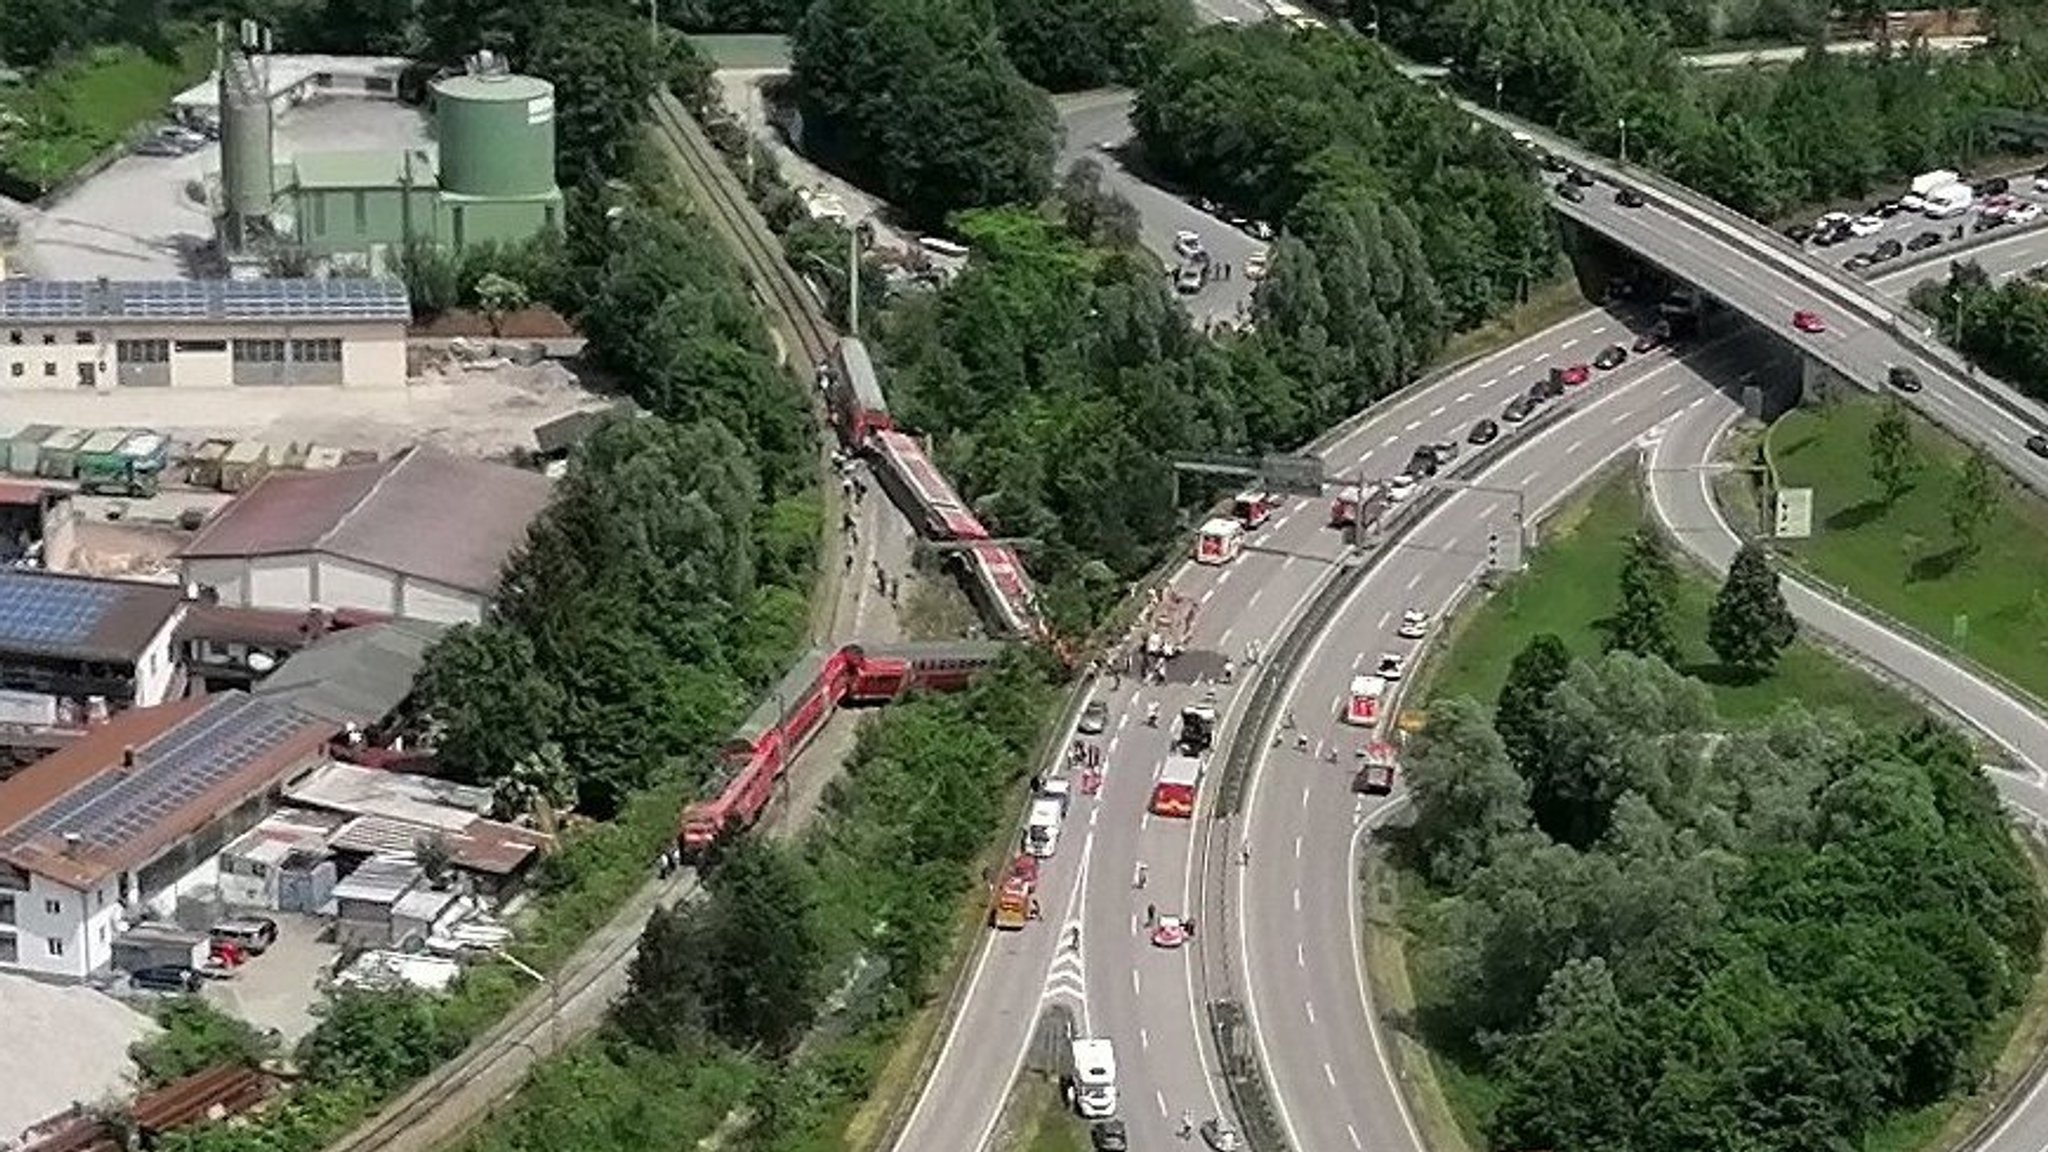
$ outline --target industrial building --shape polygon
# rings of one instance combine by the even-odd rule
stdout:
[[[407,380],[406,328],[411,316],[406,290],[398,280],[331,278],[209,281],[0,281],[0,391],[22,387],[107,390],[132,387],[208,388],[315,385],[373,388],[402,388]]]
[[[280,245],[330,264],[388,270],[410,241],[456,250],[482,243],[517,243],[562,227],[563,196],[555,177],[555,97],[551,83],[510,72],[503,60],[486,51],[471,59],[467,72],[432,81],[436,148],[299,154],[284,162],[274,155],[273,119],[279,95],[269,57],[255,53],[246,41],[239,50],[223,44],[217,76],[222,165],[219,183],[217,230],[225,252],[246,259]]]
[[[496,592],[504,563],[525,540],[528,526],[550,499],[551,481],[539,474],[416,446],[382,463],[311,472],[272,472],[229,506],[178,553],[183,579],[225,606],[280,610],[352,610],[452,624],[477,621]]]
[[[64,742],[53,738],[84,729],[88,724],[126,708],[153,706],[182,693],[183,684],[176,657],[176,633],[185,608],[181,589],[171,585],[100,579],[27,569],[0,569],[0,748],[37,749]]]
[[[128,925],[173,916],[182,886],[195,874],[211,875],[213,852],[263,817],[280,782],[320,759],[334,725],[276,702],[230,693],[126,712],[94,727],[86,736],[0,783],[0,967],[63,979],[82,979],[113,964],[117,937]]]

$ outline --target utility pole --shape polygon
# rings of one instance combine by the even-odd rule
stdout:
[[[847,229],[848,241],[848,323],[850,335],[858,339],[860,332],[860,307],[861,285],[859,257],[859,237],[857,224],[849,224]]]

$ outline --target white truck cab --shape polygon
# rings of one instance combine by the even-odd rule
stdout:
[[[1080,1038],[1072,1041],[1072,1076],[1070,1089],[1075,1109],[1082,1118],[1090,1120],[1104,1119],[1114,1115],[1118,1107],[1117,1073],[1113,1042],[1106,1038]]]
[[[1063,804],[1059,799],[1043,798],[1033,801],[1024,836],[1024,849],[1027,854],[1037,858],[1051,858],[1056,852],[1062,815]]]

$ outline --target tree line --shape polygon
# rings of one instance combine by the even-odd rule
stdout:
[[[1418,1021],[1436,1044],[1491,1083],[1486,1139],[1490,1148],[1787,1149],[1855,1146],[1888,1121],[1976,1085],[1997,1018],[2025,995],[2036,961],[2042,909],[1993,791],[1964,740],[1930,722],[1902,731],[1862,731],[1844,717],[1810,715],[1793,704],[1767,723],[1735,727],[1717,717],[1705,689],[1655,658],[1614,651],[1596,662],[1572,662],[1556,637],[1540,637],[1518,658],[1493,712],[1468,697],[1439,703],[1406,760],[1417,819],[1401,850],[1429,884],[1414,961],[1424,974]]]
[[[1936,321],[1941,339],[1966,353],[1967,357],[2030,398],[2048,403],[2048,291],[2039,275],[2016,276],[1999,284],[1975,261],[1953,262],[1945,279],[1922,281],[1913,288],[1909,297],[1913,306]]]
[[[1350,0],[1349,16],[1361,28],[1378,16],[1386,40],[1414,59],[1451,64],[1456,81],[1478,102],[1497,104],[1603,151],[1660,169],[1688,186],[1759,218],[1774,218],[1803,206],[1867,198],[1915,173],[1994,157],[2006,143],[1985,119],[1989,109],[2044,110],[2037,65],[2043,40],[2036,9],[1997,8],[1997,38],[1989,48],[1962,55],[1937,54],[1911,43],[1865,57],[1811,52],[1794,65],[1701,72],[1684,67],[1679,49],[1687,38],[1653,6],[1623,6],[1603,0]]]

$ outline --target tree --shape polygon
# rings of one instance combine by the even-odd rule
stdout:
[[[1768,673],[1797,634],[1797,626],[1783,596],[1779,578],[1766,552],[1754,542],[1745,543],[1738,551],[1709,613],[1708,641],[1722,662],[1754,678]]]
[[[1428,725],[1404,760],[1416,812],[1416,838],[1431,879],[1449,885],[1461,882],[1489,856],[1495,838],[1528,825],[1527,786],[1510,765],[1499,734],[1489,725],[1483,708],[1468,698],[1457,698],[1432,707]]]
[[[1995,471],[1996,466],[1982,448],[1974,448],[1959,470],[1948,503],[1948,516],[1958,549],[1967,555],[1976,552],[1981,531],[1996,512],[2000,499],[2000,483]]]
[[[1609,651],[1624,651],[1673,663],[1678,657],[1678,646],[1672,631],[1671,618],[1677,586],[1677,574],[1661,537],[1649,529],[1638,531],[1630,540],[1620,576],[1619,604],[1606,623]]]
[[[1572,658],[1562,639],[1551,633],[1541,633],[1532,638],[1514,657],[1497,698],[1493,722],[1511,762],[1526,778],[1545,753],[1544,734],[1551,698],[1570,670]]]
[[[1902,404],[1895,398],[1886,404],[1870,431],[1868,445],[1872,478],[1880,485],[1886,505],[1893,504],[1911,488],[1920,463],[1909,420]]]
[[[525,284],[493,271],[481,278],[476,285],[476,294],[484,308],[494,337],[502,335],[501,325],[505,315],[526,308],[530,302],[530,295]]]
[[[524,633],[498,620],[452,628],[428,652],[414,687],[409,709],[425,718],[436,734],[435,747],[438,763],[463,780],[486,784],[503,775],[549,740],[564,701],[558,687],[542,670],[533,645]]]
[[[305,1072],[322,1084],[352,1084],[380,1096],[422,1075],[460,1049],[464,1038],[442,1024],[437,1000],[430,993],[408,986],[389,989],[337,988],[314,1010],[319,1022],[301,1044],[299,1058]]]
[[[1005,52],[1026,79],[1053,92],[1068,92],[1136,82],[1158,67],[1189,26],[1190,7],[1167,0],[999,0],[995,9]]]
[[[271,1054],[274,1043],[248,1023],[228,1015],[201,998],[178,996],[156,1002],[152,1015],[163,1031],[130,1044],[130,1057],[135,1060],[144,1084],[155,1088],[225,1062],[253,1067]]]
[[[625,174],[641,134],[647,103],[661,79],[662,58],[648,49],[646,24],[630,12],[604,7],[545,5],[527,38],[524,68],[555,85],[557,146],[556,167],[562,185],[593,184]]]

